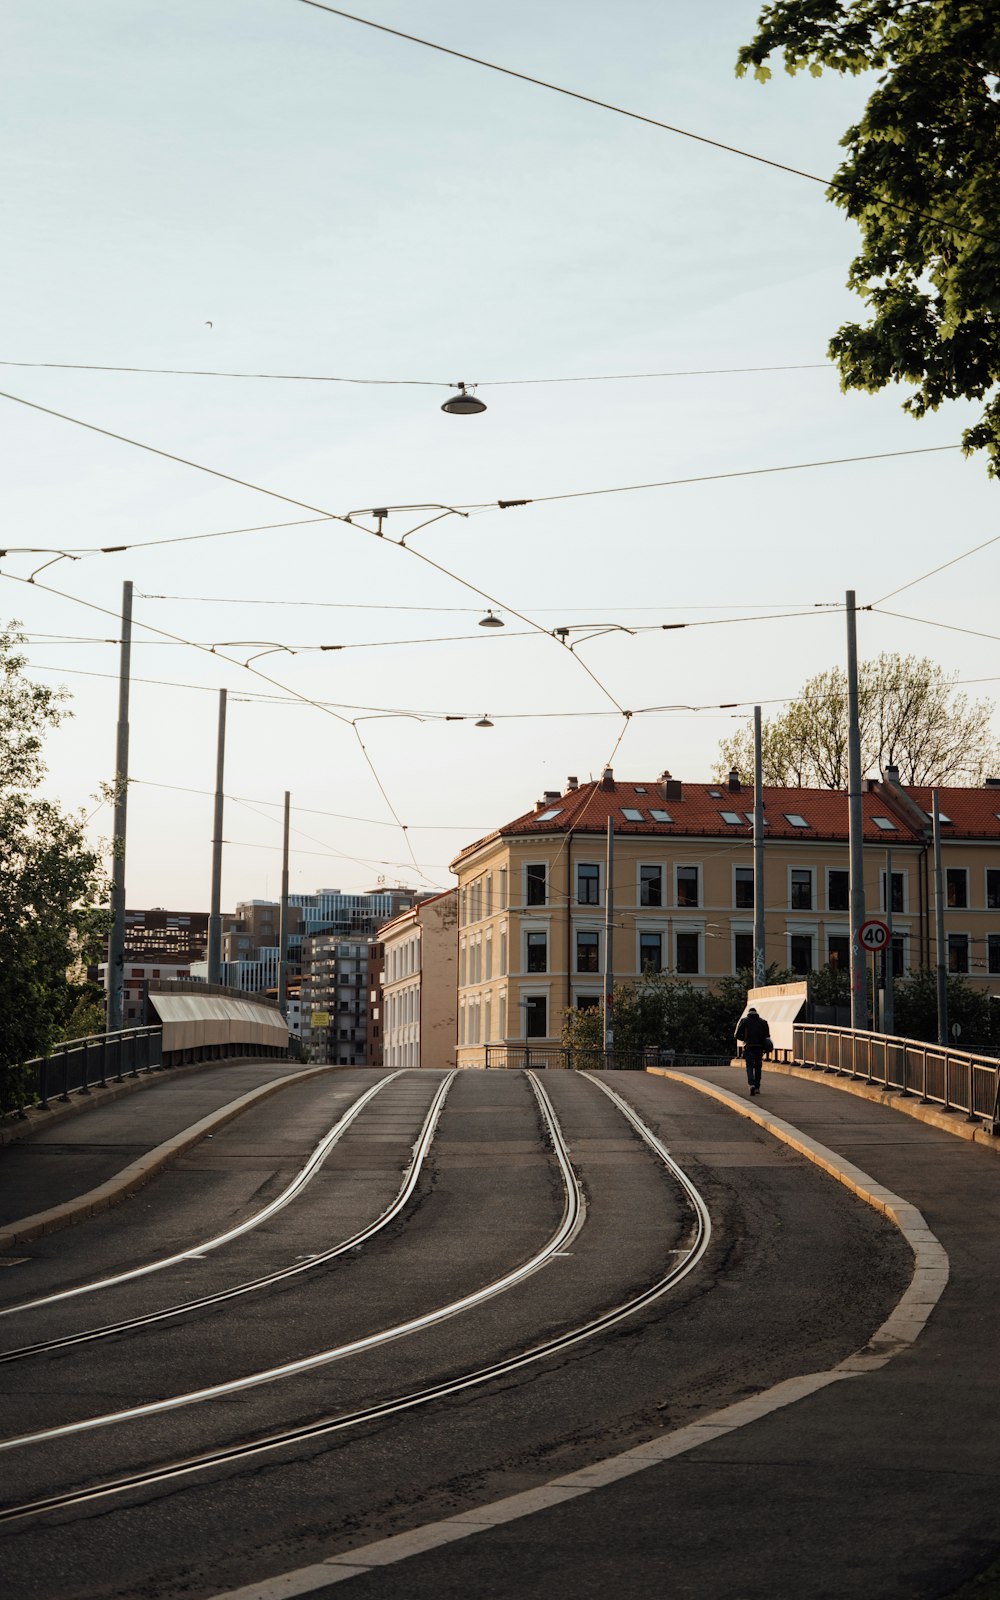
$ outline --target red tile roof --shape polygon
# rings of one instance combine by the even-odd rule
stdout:
[[[682,784],[680,797],[667,798],[662,780],[614,781],[612,788],[604,789],[600,781],[590,782],[538,806],[465,848],[456,858],[456,863],[488,841],[508,836],[561,835],[570,829],[583,833],[605,834],[609,817],[613,819],[616,834],[646,836],[752,837],[753,788],[745,787],[735,792],[723,784]],[[772,839],[808,838],[846,841],[848,837],[848,797],[845,791],[764,786],[766,837]],[[894,787],[879,782],[863,794],[864,840],[888,845],[922,843],[925,836],[917,820]],[[945,838],[992,838],[1000,842],[1000,789],[948,789],[940,790],[941,811],[953,820],[944,830]],[[931,790],[918,788],[902,791],[929,815],[931,804]],[[744,820],[738,825],[725,821],[723,811],[738,813]],[[894,831],[879,827],[873,818],[882,817],[895,824]],[[670,823],[654,819],[653,808],[670,815]],[[805,829],[787,819],[797,815],[810,825]],[[642,821],[624,816],[626,809],[640,812]]]

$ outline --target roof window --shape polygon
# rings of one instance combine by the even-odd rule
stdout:
[[[722,818],[727,824],[735,826],[745,826],[744,818],[740,813],[727,810],[723,810],[720,814]]]
[[[754,813],[747,811],[744,814],[748,823],[752,825],[754,821]],[[765,828],[768,824],[766,817],[763,819]]]
[[[561,808],[550,808],[540,814],[537,819],[540,822],[551,820],[561,814]]]
[[[784,813],[785,818],[793,827],[807,829],[812,825],[798,813]]]
[[[939,812],[939,821],[943,824],[952,824],[952,819],[942,812]],[[926,814],[929,820],[933,821],[933,814],[929,812]]]
[[[722,798],[722,792],[718,789],[714,788],[708,790],[709,796],[713,798]]]
[[[673,819],[670,813],[662,809],[651,808],[650,815],[653,820],[660,823],[673,823]],[[1000,813],[998,813],[998,818],[1000,818]]]
[[[879,828],[884,831],[898,831],[895,823],[888,818],[881,816],[873,816],[871,820]]]
[[[646,786],[635,785],[635,793],[645,795],[648,791]]]
[[[644,822],[645,819],[641,810],[637,808],[626,807],[622,809],[623,818],[633,822]]]

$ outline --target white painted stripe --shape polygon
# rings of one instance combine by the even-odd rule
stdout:
[[[800,1375],[680,1429],[526,1491],[451,1518],[325,1558],[322,1562],[218,1595],[213,1600],[281,1600],[310,1593],[441,1546],[542,1511],[708,1444],[836,1383],[854,1379],[880,1367],[920,1335],[947,1282],[949,1271],[947,1254],[916,1208],[782,1119],[752,1108],[729,1092],[681,1073],[661,1069],[659,1073],[714,1097],[803,1154],[894,1222],[914,1252],[914,1278],[892,1313],[862,1349],[827,1371]]]

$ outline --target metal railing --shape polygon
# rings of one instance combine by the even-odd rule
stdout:
[[[31,1106],[48,1109],[53,1098],[66,1102],[72,1094],[88,1095],[93,1087],[106,1087],[109,1081],[122,1082],[126,1076],[134,1078],[159,1068],[162,1063],[162,1027],[149,1026],[90,1036],[62,1042],[46,1057],[36,1058],[21,1065],[0,1070],[0,1117],[16,1116],[22,1119]]]
[[[793,1031],[794,1044],[793,1059],[798,1064],[845,1076],[919,1098],[920,1102],[938,1104],[950,1111],[964,1112],[970,1121],[988,1121],[994,1134],[1000,1136],[1000,1064],[996,1059],[925,1042],[847,1029],[798,1024]]]
[[[689,1066],[729,1064],[729,1055],[696,1055],[653,1046],[630,1050],[605,1051],[599,1048],[528,1045],[485,1045],[484,1050],[484,1067],[516,1070],[553,1068],[585,1071],[604,1070],[644,1071],[651,1066]]]

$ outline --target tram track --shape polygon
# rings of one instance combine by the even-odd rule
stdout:
[[[133,1281],[187,1261],[196,1260],[250,1232],[269,1220],[298,1196],[319,1171],[330,1152],[355,1120],[371,1101],[407,1069],[399,1069],[379,1081],[357,1099],[319,1141],[303,1166],[281,1193],[260,1210],[225,1232],[175,1253],[111,1275],[0,1308],[0,1319],[109,1289]]]
[[[0,1509],[0,1522],[11,1522],[58,1511],[300,1445],[423,1406],[506,1377],[605,1332],[654,1303],[681,1282],[703,1258],[711,1236],[711,1221],[703,1198],[654,1133],[616,1092],[588,1074],[590,1081],[607,1096],[678,1183],[691,1205],[694,1221],[683,1255],[663,1276],[609,1310],[501,1360],[370,1405],[165,1462],[152,1467]],[[555,1111],[533,1072],[528,1074],[563,1179],[564,1203],[561,1222],[543,1249],[495,1282],[418,1318],[293,1363],[158,1402],[0,1442],[0,1451],[9,1452],[117,1423],[132,1421],[181,1406],[207,1402],[255,1385],[300,1373],[432,1326],[508,1290],[543,1266],[567,1246],[583,1224],[586,1209],[581,1181],[575,1171]]]
[[[156,1324],[249,1294],[310,1272],[343,1254],[360,1247],[399,1216],[412,1196],[431,1145],[445,1101],[457,1074],[453,1071],[442,1080],[428,1110],[398,1192],[388,1207],[371,1223],[339,1243],[311,1257],[225,1289],[130,1318],[0,1352],[0,1365],[92,1342]],[[317,1146],[303,1170],[278,1199],[283,1205],[305,1186],[299,1180],[307,1170],[312,1177],[330,1151],[367,1103],[392,1079],[386,1078],[351,1107]],[[28,1302],[7,1311],[32,1309],[49,1303],[54,1296]],[[274,1214],[277,1202],[251,1219],[253,1227]],[[207,1245],[168,1259],[170,1264],[199,1255]],[[225,1241],[248,1229],[249,1223],[220,1238]],[[109,1281],[122,1282],[124,1276]]]

